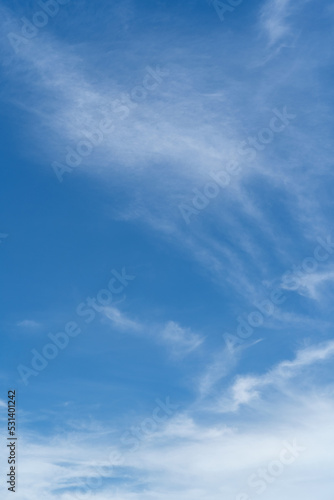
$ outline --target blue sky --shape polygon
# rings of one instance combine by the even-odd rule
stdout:
[[[84,498],[130,500],[153,498],[251,500],[264,491],[270,500],[332,499],[333,387],[334,338],[332,333],[334,280],[332,144],[333,122],[333,4],[328,0],[180,1],[145,0],[44,2],[0,0],[2,180],[0,242],[3,293],[1,379],[2,430],[6,428],[6,394],[9,387],[18,390],[19,452],[19,500]],[[288,465],[280,458],[294,441],[300,448]],[[256,479],[260,468],[269,468],[268,477]],[[6,449],[1,447],[1,464],[6,468]],[[276,476],[271,464],[279,459],[281,466]]]

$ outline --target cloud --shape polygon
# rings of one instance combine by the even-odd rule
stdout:
[[[174,356],[181,357],[186,355],[195,350],[203,343],[204,339],[199,335],[194,333],[188,328],[183,328],[178,324],[170,320],[163,329],[161,333],[161,337],[162,341],[168,345],[170,349]]]
[[[240,406],[252,403],[262,395],[265,389],[271,388],[282,389],[287,382],[294,377],[300,374],[302,370],[312,365],[330,359],[334,354],[334,341],[329,341],[325,343],[308,347],[298,351],[293,361],[283,361],[271,370],[261,376],[247,375],[238,377],[230,389],[230,397],[222,397],[220,401],[220,408],[218,405],[218,411],[229,412],[234,412],[239,410]]]
[[[120,500],[141,500],[149,498],[161,500],[172,497],[178,500],[198,500],[209,497],[215,500],[223,498],[238,499],[237,495],[245,491],[252,498],[255,492],[248,482],[250,476],[277,459],[286,442],[302,448],[293,464],[286,467],[276,482],[267,482],[267,494],[273,500],[279,500],[293,495],[294,500],[313,500],[315,491],[325,500],[330,500],[332,480],[332,452],[328,444],[334,440],[332,420],[334,409],[333,393],[331,384],[317,384],[315,375],[306,379],[303,389],[292,384],[288,400],[271,399],[269,392],[264,395],[266,401],[252,408],[252,413],[247,412],[245,404],[257,398],[257,391],[269,384],[277,384],[280,377],[289,378],[303,368],[325,361],[334,354],[334,342],[310,347],[299,351],[294,360],[280,363],[262,377],[241,377],[234,386],[235,401],[240,405],[240,412],[231,420],[207,408],[189,405],[159,424],[153,431],[147,431],[138,448],[134,450],[121,440],[122,428],[115,429],[108,423],[92,423],[90,428],[66,430],[47,438],[21,430],[22,436],[20,457],[20,487],[28,500],[47,498],[51,500],[68,500],[75,497],[75,492],[88,487],[96,500],[103,500],[112,496]],[[138,414],[134,418],[138,422]]]
[[[153,341],[165,346],[172,355],[177,358],[182,358],[194,351],[204,342],[204,338],[197,334],[173,321],[169,321],[165,325],[161,324],[156,324],[143,321],[137,319],[133,320],[127,315],[115,307],[107,307],[103,308],[103,316],[111,321],[115,326],[123,330],[127,330],[128,333],[135,332],[152,340]]]
[[[200,375],[199,380],[197,383],[200,396],[202,398],[212,395],[214,392],[214,387],[236,367],[238,360],[238,356],[231,353],[228,349],[224,348],[219,352],[214,354],[212,360],[207,367],[204,373]]]
[[[270,46],[272,45],[288,34],[290,30],[290,28],[287,22],[287,18],[291,7],[291,0],[267,0],[261,12],[261,21],[264,29],[269,39]]]
[[[311,63],[306,51],[299,50],[297,66],[295,57],[288,58],[276,67],[267,69],[266,79],[256,76],[248,82],[247,72],[264,53],[259,43],[231,55],[228,33],[224,34],[226,41],[219,50],[221,32],[211,34],[208,43],[184,44],[182,51],[170,43],[166,31],[160,34],[158,45],[129,40],[129,47],[136,46],[136,65],[128,51],[120,61],[116,60],[94,79],[98,57],[88,57],[86,43],[70,46],[44,31],[16,56],[5,57],[9,79],[22,82],[13,102],[30,113],[32,127],[24,127],[32,135],[29,142],[39,146],[33,149],[52,173],[51,163],[55,161],[63,163],[69,147],[73,148],[106,116],[114,121],[115,127],[71,175],[86,175],[102,181],[105,190],[121,185],[130,196],[111,209],[114,217],[123,220],[140,219],[158,234],[189,254],[207,274],[208,279],[229,287],[248,300],[258,291],[256,284],[263,279],[271,278],[276,269],[270,262],[282,264],[295,248],[288,230],[280,226],[280,220],[260,196],[255,187],[259,185],[274,199],[281,196],[283,209],[287,212],[298,230],[295,240],[302,243],[328,224],[328,219],[318,208],[318,193],[314,191],[313,170],[303,171],[315,152],[321,150],[322,160],[317,173],[322,176],[331,157],[320,144],[321,135],[314,126],[311,139],[304,129],[304,114],[257,154],[256,161],[251,161],[247,155],[238,156],[242,171],[197,218],[188,232],[178,209],[180,202],[192,200],[194,188],[200,191],[211,180],[210,173],[222,170],[236,155],[236,150],[242,142],[269,125],[273,108],[285,106],[287,84],[293,79],[292,93],[301,85],[306,95],[313,86],[313,80],[319,73],[316,60]],[[160,85],[140,102],[131,104],[126,118],[115,112],[115,101],[129,98],[130,93],[145,77],[148,66],[159,67],[167,73]],[[266,3],[261,12],[263,25],[275,41],[287,31],[286,22],[292,3],[286,0],[277,0]],[[240,56],[246,72],[238,77],[233,76],[235,60]],[[285,161],[277,144],[285,137],[284,154],[291,154],[290,162]],[[98,39],[89,52],[97,55],[105,42]],[[214,232],[209,219],[222,229],[222,234]],[[41,130],[50,130],[46,140],[40,141]],[[305,103],[296,100],[295,106],[305,110]],[[307,98],[309,112],[313,113],[313,101]],[[125,67],[134,77],[124,78]],[[221,62],[226,69],[221,76]],[[208,74],[212,82],[208,88]]]
[[[298,274],[294,275],[294,283],[289,285],[288,283],[282,283],[281,288],[292,291],[296,290],[300,295],[311,298],[318,301],[321,299],[324,286],[326,284],[333,282],[334,278],[334,271],[330,270],[325,271],[321,271],[308,274],[304,273],[300,277]]]
[[[42,325],[38,322],[33,320],[29,320],[27,319],[19,322],[17,324],[18,327],[34,329],[39,327]]]
[[[130,319],[123,313],[119,309],[115,307],[108,306],[103,308],[103,312],[104,316],[110,320],[117,327],[122,329],[135,330],[139,330],[143,327],[141,323]]]
[[[86,175],[101,181],[104,190],[112,189],[117,185],[127,188],[124,205],[115,206],[117,197],[112,197],[113,213],[122,220],[140,219],[200,265],[198,272],[224,292],[224,315],[236,303],[251,302],[263,291],[261,282],[277,277],[303,246],[313,241],[318,233],[331,224],[331,218],[319,209],[319,198],[326,199],[326,185],[320,180],[332,169],[332,154],[328,147],[330,136],[322,127],[331,116],[325,91],[321,108],[312,98],[313,82],[330,67],[321,46],[303,43],[282,61],[272,61],[258,72],[257,61],[267,57],[268,47],[262,48],[260,43],[250,43],[248,33],[236,43],[229,29],[198,37],[198,32],[171,40],[169,23],[166,32],[158,29],[160,36],[127,38],[119,61],[111,49],[102,72],[98,62],[102,47],[111,47],[119,35],[99,43],[99,28],[89,44],[73,29],[71,46],[44,31],[17,56],[5,56],[5,68],[10,82],[21,82],[17,88],[13,85],[10,102],[25,112],[22,123],[34,146],[27,154],[51,168],[51,161],[63,161],[68,147],[75,147],[105,114],[114,120],[115,128],[72,175]],[[23,432],[20,486],[27,500],[40,498],[72,500],[74,488],[96,475],[96,467],[102,469],[102,485],[93,490],[96,500],[113,497],[119,500],[167,499],[186,500],[234,498],[251,472],[276,456],[283,440],[298,438],[311,452],[270,492],[272,500],[292,497],[297,500],[330,499],[332,492],[332,459],[328,443],[333,441],[333,392],[330,383],[310,381],[319,364],[333,356],[333,342],[300,350],[292,361],[282,361],[260,375],[247,372],[246,363],[232,384],[228,377],[239,359],[218,348],[205,370],[192,377],[199,396],[183,413],[162,424],[143,444],[136,454],[128,452],[115,438],[117,430],[104,420],[89,430],[83,421],[82,428],[43,439],[38,433]],[[257,151],[255,162],[245,155],[240,158],[242,173],[203,210],[191,227],[185,228],[177,204],[204,190],[212,171],[219,171],[235,158],[235,149],[244,141],[267,135],[273,109],[289,103],[299,110],[297,120],[281,135],[277,135],[270,145]],[[181,358],[203,346],[204,336],[172,320],[154,324],[113,307],[104,309],[104,318],[115,327],[132,334],[145,335],[164,345],[170,353]],[[293,33],[291,0],[270,0],[259,14],[270,48],[287,40]],[[161,86],[140,103],[132,104],[126,119],[116,115],[113,102],[126,99],[145,76],[147,65],[157,65],[169,70]],[[307,296],[317,297],[320,287],[333,278],[330,271],[304,278],[301,288]],[[109,462],[109,452],[125,453],[124,463]],[[126,24],[134,17],[127,8],[118,13]],[[295,378],[305,374],[302,386],[294,386]],[[221,397],[209,405],[207,401],[218,393]],[[22,138],[23,128],[16,126],[15,133]],[[273,394],[278,394],[274,405],[271,400]]]

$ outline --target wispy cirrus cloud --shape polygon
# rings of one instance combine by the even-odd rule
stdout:
[[[203,343],[204,339],[199,335],[194,333],[188,328],[183,328],[175,322],[171,321],[166,324],[166,325],[161,334],[161,340],[171,347],[172,353],[176,356],[183,356],[195,350]]]
[[[251,474],[275,460],[285,443],[289,443],[290,449],[304,450],[273,486],[268,482],[267,487],[273,500],[279,500],[286,491],[293,492],[294,498],[312,500],[315,488],[327,500],[332,482],[331,457],[327,444],[334,439],[332,421],[334,404],[331,386],[322,385],[322,390],[317,393],[316,369],[312,378],[308,377],[302,390],[291,384],[288,400],[270,399],[270,391],[262,395],[265,399],[264,404],[253,405],[253,417],[245,409],[245,405],[255,401],[256,392],[272,385],[278,388],[281,378],[288,379],[308,366],[319,366],[327,361],[334,353],[333,341],[300,350],[294,360],[282,362],[262,377],[242,377],[234,387],[234,400],[240,410],[232,422],[223,420],[220,413],[218,420],[215,408],[188,406],[164,422],[153,432],[149,432],[137,450],[131,450],[116,437],[123,432],[108,425],[92,425],[83,432],[79,426],[47,440],[35,437],[34,433],[26,434],[21,445],[20,488],[24,489],[27,500],[45,498],[66,500],[81,491],[89,491],[99,500],[117,494],[119,498],[141,500],[145,489],[145,497],[163,499],[173,494],[176,499],[202,499],[205,494],[216,500],[222,497],[237,498],[238,493],[245,491],[250,495],[255,493],[254,487],[248,480]],[[203,411],[210,420],[203,420]],[[303,423],[296,427],[295,422]]]
[[[103,312],[104,316],[110,320],[115,326],[122,329],[126,329],[131,331],[134,330],[139,330],[142,328],[142,324],[140,322],[133,320],[129,318],[123,313],[117,307],[107,307],[103,308]]]
[[[209,173],[219,171],[234,158],[236,147],[258,133],[268,125],[273,108],[286,105],[279,101],[286,84],[284,73],[277,82],[276,69],[268,68],[269,76],[259,89],[254,81],[256,110],[247,107],[249,88],[232,76],[224,77],[209,93],[206,83],[207,74],[215,73],[209,57],[219,60],[223,57],[225,66],[232,67],[234,58],[223,48],[223,54],[209,54],[209,49],[201,49],[201,65],[198,64],[198,48],[184,47],[181,56],[174,47],[166,48],[161,33],[160,52],[138,45],[138,61],[130,84],[124,82],[122,73],[107,72],[98,82],[92,79],[94,60],[85,58],[84,44],[68,48],[65,42],[44,33],[21,52],[20,65],[8,65],[8,73],[13,78],[21,74],[26,91],[32,92],[29,109],[22,92],[15,100],[34,116],[35,142],[38,136],[37,127],[50,128],[50,139],[40,144],[49,162],[50,172],[52,161],[62,162],[81,140],[85,140],[104,116],[113,120],[115,128],[76,169],[76,175],[88,175],[103,181],[105,189],[115,183],[128,189],[140,180],[140,195],[113,209],[114,217],[128,220],[139,219],[169,239],[191,255],[201,267],[210,270],[211,279],[217,279],[218,272],[225,277],[238,293],[250,296],[258,281],[272,277],[273,270],[269,266],[271,251],[282,264],[294,248],[288,233],[280,226],[274,211],[267,210],[266,202],[259,201],[258,186],[265,184],[271,193],[279,192],[285,209],[292,217],[294,225],[299,228],[298,237],[308,239],[316,227],[325,227],[328,220],[319,211],[313,182],[303,175],[304,157],[290,159],[294,166],[280,158],[275,141],[263,151],[253,146],[240,159],[243,173],[204,210],[188,234],[177,206],[187,196],[194,197],[193,189],[199,189],[210,180]],[[129,94],[144,77],[147,65],[155,66],[155,62],[168,73],[159,87],[141,102],[129,102]],[[285,38],[284,22],[292,4],[286,0],[275,0],[266,4],[261,12],[264,25],[272,26],[273,36]],[[284,133],[287,151],[304,150],[296,145],[308,143],[299,118]],[[285,62],[298,81],[309,64],[308,55],[301,52],[297,69],[294,58]],[[254,62],[261,47],[240,53],[248,68]],[[114,111],[111,103],[118,100],[128,107],[129,119],[121,119],[121,114]],[[224,229],[224,238],[218,238],[204,221],[209,217]],[[218,34],[213,32],[209,45],[213,47]],[[260,228],[261,238],[255,235],[254,228]],[[314,66],[310,70],[314,75],[318,69]],[[249,262],[243,259],[244,254],[248,254]],[[256,161],[250,160],[255,151]],[[242,105],[243,113],[236,112]],[[97,41],[94,51],[100,49]],[[261,124],[258,118],[262,113]]]
[[[314,245],[319,235],[330,233],[332,200],[332,112],[329,104],[332,32],[313,25],[315,11],[319,22],[325,19],[325,3],[273,0],[234,10],[233,25],[213,27],[198,8],[200,2],[156,2],[148,7],[145,2],[128,1],[115,5],[77,2],[59,30],[49,27],[14,54],[5,36],[15,23],[14,8],[5,10],[0,51],[8,84],[0,96],[21,117],[15,124],[15,139],[20,141],[20,154],[35,161],[29,176],[35,181],[33,169],[44,168],[43,181],[50,187],[55,225],[50,225],[61,242],[52,248],[49,281],[55,283],[53,299],[73,296],[72,266],[64,267],[64,240],[82,266],[104,262],[102,247],[111,248],[117,260],[126,246],[140,270],[146,257],[152,270],[161,270],[170,255],[162,257],[162,239],[176,264],[175,282],[160,282],[161,296],[145,306],[146,314],[132,311],[130,303],[101,310],[106,334],[97,342],[87,334],[69,347],[60,364],[38,379],[37,398],[42,401],[44,379],[50,407],[57,392],[56,375],[66,374],[57,411],[43,414],[43,420],[33,420],[35,407],[30,414],[35,431],[22,431],[20,487],[26,499],[73,500],[74,491],[89,478],[95,500],[114,497],[120,500],[164,499],[189,500],[236,498],[250,474],[276,458],[284,440],[297,440],[309,450],[270,490],[271,500],[329,498],[332,493],[332,460],[327,444],[333,440],[333,388],[327,362],[334,356],[333,342],[315,344],[317,336],[330,332],[332,308],[320,303],[328,317],[309,321],[303,297],[322,298],[322,288],[332,280],[332,268],[323,263],[320,272],[298,278],[298,296],[292,294],[286,310],[277,310],[258,337],[245,344],[237,354],[223,349],[222,334],[264,294],[266,285],[275,282]],[[150,394],[155,393],[160,382],[175,391],[186,407],[144,438],[138,451],[128,450],[118,435],[128,431],[123,421],[137,434],[139,414],[147,428],[153,423],[134,399],[143,392],[142,375]],[[115,363],[109,362],[114,330],[130,343],[132,336],[146,338],[165,349],[166,372],[147,355],[143,361],[153,377],[140,373],[141,363],[131,365],[134,381],[128,393],[118,386],[119,380],[131,380],[121,350]],[[207,204],[205,186],[237,157],[241,172]],[[93,201],[93,219],[86,226],[96,238],[89,248],[85,231],[79,245],[71,233],[83,226],[82,215],[74,217],[74,207],[88,205]],[[180,201],[195,199],[203,207],[190,227],[186,227],[178,209]],[[119,244],[116,237],[109,240],[110,218],[132,229]],[[72,163],[71,178],[65,172],[63,184],[59,184],[52,163]],[[95,127],[107,118],[114,125],[102,140]],[[69,379],[87,390],[64,394]],[[271,125],[279,116],[286,126],[274,135]],[[143,86],[153,67],[158,84],[148,83],[152,90]],[[93,289],[93,277],[80,279],[77,286]],[[185,276],[187,298],[174,293]],[[293,349],[309,336],[311,345],[291,355]],[[108,398],[116,424],[101,409]],[[152,293],[151,283],[142,276],[142,291]],[[36,255],[45,254],[36,223],[38,245]],[[48,438],[42,437],[38,422],[47,423]],[[90,151],[78,164],[78,155],[85,150],[83,140]],[[21,328],[33,327],[31,319],[22,320]],[[58,283],[58,269],[70,274]],[[29,262],[30,252],[24,252],[22,262]],[[164,310],[163,319],[156,319],[156,311]],[[80,412],[83,397],[88,413]],[[40,225],[49,231],[49,219]],[[194,281],[184,270],[189,265]],[[88,388],[92,388],[92,405],[89,401]],[[150,260],[150,250],[160,258]],[[318,299],[311,304],[318,312]],[[32,269],[40,272],[40,261]],[[98,357],[90,355],[97,346]],[[84,241],[90,255],[85,257]],[[182,306],[182,316],[174,314]],[[183,373],[180,381],[174,372]]]
[[[114,327],[126,332],[130,334],[135,333],[149,338],[153,341],[164,346],[175,358],[181,358],[198,349],[204,343],[205,337],[193,332],[190,328],[184,327],[174,321],[169,321],[165,324],[157,324],[151,323],[137,319],[133,319],[127,314],[122,312],[119,308],[113,307],[104,307],[103,314],[106,319],[111,322]]]
[[[283,361],[266,373],[259,376],[255,375],[239,376],[229,390],[231,397],[222,397],[221,402],[221,411],[226,412],[239,410],[240,406],[250,404],[260,398],[266,389],[271,388],[281,390],[290,379],[301,374],[303,370],[315,364],[329,360],[334,354],[334,341],[329,341],[325,343],[308,347],[300,350],[292,361]]]
[[[27,319],[17,322],[17,326],[23,328],[31,329],[35,329],[41,327],[41,323],[38,322],[34,320]]]
[[[283,38],[287,36],[290,31],[290,27],[287,20],[290,10],[291,12],[292,4],[291,0],[267,0],[261,12],[261,21],[269,39],[270,45],[272,45]]]
[[[330,269],[310,274],[305,274],[305,273],[301,276],[296,276],[294,279],[295,283],[290,285],[287,283],[282,283],[282,288],[288,290],[296,291],[301,295],[319,301],[323,295],[323,290],[326,284],[332,283],[334,279],[334,271]]]

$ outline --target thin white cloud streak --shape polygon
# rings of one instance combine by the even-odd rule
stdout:
[[[199,394],[201,399],[213,394],[213,390],[216,384],[229,374],[232,369],[237,365],[237,356],[231,354],[225,347],[224,349],[214,355],[213,359],[207,368],[204,374],[201,374],[198,383],[197,381]]]
[[[206,338],[194,332],[189,328],[183,327],[174,321],[169,321],[165,324],[154,324],[137,319],[133,319],[115,307],[104,307],[102,312],[105,318],[111,322],[113,326],[129,334],[133,333],[144,336],[165,347],[172,356],[176,358],[182,358],[190,354],[201,346]]]
[[[294,286],[282,283],[281,285],[282,289],[291,290],[297,290],[297,293],[303,296],[308,297],[317,301],[321,301],[324,293],[324,285],[328,284],[333,282],[334,278],[334,271],[329,270],[327,271],[316,272],[311,274],[305,274],[302,276],[296,276]]]
[[[28,319],[20,321],[17,324],[18,327],[35,329],[41,326],[42,325],[38,322],[34,320],[31,320]]]
[[[86,158],[85,164],[91,166],[93,162],[100,164],[107,175],[120,162],[129,168],[136,158],[136,168],[142,168],[147,161],[168,161],[172,160],[184,169],[187,164],[193,176],[195,169],[206,167],[208,161],[218,164],[225,158],[229,158],[225,151],[229,148],[227,141],[222,141],[210,124],[199,125],[195,135],[192,125],[203,106],[203,95],[193,89],[190,94],[187,81],[183,79],[182,73],[176,74],[170,68],[170,79],[168,91],[165,84],[134,109],[130,110],[130,117],[124,120],[112,114],[111,102],[125,93],[129,93],[135,85],[127,87],[110,78],[100,84],[92,83],[89,76],[90,68],[86,66],[83,57],[54,39],[48,37],[47,33],[41,33],[37,39],[30,40],[28,45],[22,48],[16,61],[14,54],[10,54],[11,70],[14,75],[20,74],[27,88],[34,89],[39,95],[29,109],[34,114],[38,116],[42,126],[50,128],[51,132],[68,146],[83,138],[83,132],[95,128],[101,118],[101,109],[109,110],[110,116],[116,123],[115,129],[96,150],[93,161]],[[52,159],[62,161],[66,153],[65,146],[56,150],[49,141],[44,152],[54,155]],[[219,150],[209,144],[212,137],[214,141],[221,144]],[[216,99],[206,96],[207,104],[214,103]],[[143,66],[143,78],[145,75],[145,66],[151,63],[147,59]],[[45,108],[52,108],[52,121]],[[186,103],[183,99],[184,92],[189,93]],[[21,102],[24,108],[28,109],[26,103]],[[182,68],[174,67],[174,71],[178,71]],[[156,93],[160,98],[154,99]],[[40,97],[41,90],[44,96]]]
[[[274,44],[279,40],[287,35],[290,29],[286,18],[288,17],[289,9],[291,6],[291,0],[268,0],[264,6],[261,13],[261,21],[269,39],[270,45]]]
[[[306,368],[314,364],[330,359],[334,354],[334,341],[330,341],[319,345],[308,347],[297,352],[295,359],[291,361],[284,361],[280,363],[270,371],[260,376],[255,375],[239,376],[229,390],[230,396],[222,397],[220,401],[219,411],[226,412],[233,412],[238,411],[241,405],[248,405],[260,398],[262,393],[270,386],[279,389],[291,379],[299,374]]]
[[[194,333],[188,328],[182,328],[180,325],[173,321],[169,321],[166,325],[162,332],[162,341],[169,345],[172,352],[175,356],[184,356],[190,353],[200,347],[204,340],[200,335]]]
[[[113,324],[122,329],[138,330],[142,329],[142,324],[136,321],[130,319],[116,307],[109,307],[111,306],[103,308],[103,313]]]

